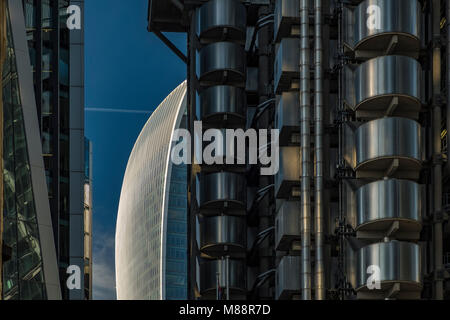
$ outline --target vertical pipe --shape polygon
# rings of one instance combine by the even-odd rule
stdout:
[[[300,93],[300,99],[301,117],[300,121],[301,139],[301,156],[302,166],[301,189],[301,248],[302,250],[301,255],[302,267],[301,271],[302,285],[302,300],[311,300],[311,274],[310,251],[310,237],[311,221],[310,212],[311,208],[310,199],[310,144],[311,140],[310,133],[310,61],[309,34],[309,0],[300,0]]]
[[[229,280],[230,276],[229,263],[229,256],[226,256],[226,293],[227,299],[225,300],[230,300],[230,285]]]
[[[442,209],[442,178],[441,149],[441,108],[438,99],[441,89],[441,49],[439,44],[440,34],[441,9],[440,0],[433,0],[433,18],[432,22],[433,26],[433,127],[432,131],[433,147],[433,173],[434,177],[433,182],[434,186],[433,190],[434,194],[434,215],[433,234],[434,256],[434,269],[435,279],[434,294],[436,300],[443,300],[443,281],[439,274],[443,267],[443,234],[442,223],[440,217]]]
[[[325,300],[325,294],[324,267],[323,248],[324,244],[323,215],[323,128],[323,57],[322,34],[322,0],[314,0],[315,24],[315,41],[314,60],[315,68],[314,72],[315,82],[314,98],[315,140],[315,296],[316,300]]]
[[[447,0],[446,5],[446,20],[447,38],[446,57],[447,61],[446,66],[447,70],[446,71],[446,86],[447,98],[446,117],[447,139],[447,158],[449,158],[450,152],[450,95],[450,4]],[[450,174],[450,161],[447,161],[445,170],[447,175]]]
[[[216,290],[216,300],[219,300],[219,296],[220,284],[220,273],[218,272],[216,272],[216,287],[217,285]]]

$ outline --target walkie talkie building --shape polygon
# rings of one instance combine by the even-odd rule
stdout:
[[[193,133],[194,121],[201,120],[204,128],[280,129],[280,170],[275,176],[260,176],[258,165],[188,165],[188,297],[194,299],[420,299],[449,299],[450,233],[448,221],[450,183],[450,169],[448,141],[450,125],[450,3],[442,0],[241,0],[149,0],[148,29],[156,35],[187,64],[187,108],[188,128]],[[173,45],[162,32],[183,32],[187,34],[187,55]]]
[[[175,129],[184,127],[186,106],[186,82],[182,82],[155,110],[143,128],[131,152],[124,177],[120,198],[116,230],[116,277],[117,299],[135,299],[187,299],[187,201],[186,188],[187,170],[185,164],[176,165],[171,162],[172,141]]]

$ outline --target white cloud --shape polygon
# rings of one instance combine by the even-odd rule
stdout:
[[[97,229],[93,234],[93,300],[116,300],[115,279],[115,266],[114,249],[115,237],[113,232],[109,233]]]

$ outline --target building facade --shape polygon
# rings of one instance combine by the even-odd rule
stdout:
[[[13,1],[7,0],[6,4],[8,36],[8,56],[3,66],[3,125],[4,139],[3,144],[4,176],[4,221],[3,237],[5,245],[11,249],[11,258],[3,264],[3,299],[82,299],[86,298],[84,284],[85,256],[84,248],[85,232],[84,228],[85,206],[84,191],[85,187],[84,96],[84,85],[83,28],[69,28],[67,22],[70,16],[77,12],[79,21],[83,19],[83,1],[48,0],[40,1],[33,0]],[[66,285],[67,267],[77,265],[80,270],[81,289],[68,290]],[[68,11],[69,5],[74,5],[81,10]]]
[[[450,252],[449,200],[450,184],[449,140],[450,120],[450,2],[437,0],[184,0],[153,0],[148,2],[148,28],[187,64],[187,115],[189,132],[194,132],[194,121],[201,120],[204,128],[279,129],[279,171],[273,176],[259,175],[261,165],[201,164],[188,167],[188,209],[189,299],[340,299],[450,299],[450,265],[447,260]],[[189,40],[186,55],[163,35],[167,32],[185,32]],[[375,271],[379,275],[380,287],[374,291],[369,279]]]
[[[174,165],[170,157],[174,130],[183,126],[186,103],[186,83],[184,82],[173,91],[155,110],[143,128],[132,150],[127,166],[122,187],[117,218],[115,250],[117,299],[148,299],[152,300],[167,299],[187,299],[187,254],[186,187],[187,171],[185,165]]]

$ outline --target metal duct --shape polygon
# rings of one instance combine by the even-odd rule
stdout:
[[[419,245],[414,243],[397,241],[392,241],[372,244],[359,249],[356,255],[357,267],[356,282],[356,289],[359,297],[364,299],[388,298],[416,298],[420,297],[422,272],[421,271],[421,251]],[[371,276],[374,271],[373,267],[377,267],[379,272],[380,290],[370,290],[367,285]]]
[[[315,89],[314,93],[315,123],[315,225],[315,296],[316,300],[325,300],[325,290],[324,251],[323,253],[324,241],[323,192],[324,185],[323,182],[323,168],[324,164],[323,149],[323,57],[322,34],[322,0],[314,0],[315,24],[315,42],[314,57],[315,63]]]
[[[225,35],[227,40],[244,40],[246,36],[246,8],[240,1],[234,0],[211,0],[199,8],[197,15],[197,34],[200,39],[209,39],[217,41],[217,39],[222,39]]]
[[[447,23],[447,45],[446,49],[447,59],[447,79],[446,83],[447,89],[446,87],[447,97],[446,117],[447,139],[447,158],[450,159],[450,132],[449,134],[450,128],[450,3],[447,3],[446,17]],[[450,161],[447,161],[445,169],[447,174],[450,174]]]
[[[407,180],[388,179],[386,180],[380,180],[364,185],[357,190],[356,194],[357,216],[357,221],[356,232],[365,232],[366,236],[371,235],[370,238],[375,238],[382,239],[386,236],[394,236],[398,239],[418,239],[421,228],[422,214],[422,186],[415,182]],[[358,238],[362,238],[358,234]]]
[[[225,258],[220,260],[212,260],[203,262],[200,266],[200,293],[211,300],[215,295],[217,288],[218,282],[221,288],[225,288],[229,289],[232,296],[239,293],[243,294],[246,290],[245,273],[246,268],[242,260],[229,259],[228,264],[229,267],[227,272],[227,262]],[[228,280],[227,278],[227,274],[228,272]],[[227,283],[230,285],[227,287]]]
[[[245,102],[245,91],[241,88],[233,86],[227,86],[222,85],[218,86],[213,86],[206,89],[200,93],[199,97],[200,115],[200,119],[204,121],[206,120],[210,123],[217,123],[226,122],[231,125],[245,122],[246,113]]]
[[[235,83],[245,82],[246,74],[246,63],[244,47],[236,43],[230,42],[214,42],[202,48],[199,53],[199,71],[198,76],[200,81],[208,82],[213,84],[222,83],[225,81]]]
[[[378,55],[397,53],[404,55],[414,55],[420,50],[421,18],[421,7],[419,2],[415,0],[379,0],[375,1],[367,0],[359,4],[353,12],[354,18],[354,22],[347,30],[346,38],[350,41],[346,43],[355,49],[353,50],[370,51]],[[380,25],[376,28],[367,29],[367,10],[375,4],[380,8]]]
[[[311,119],[310,112],[310,64],[309,25],[309,0],[300,0],[300,94],[300,98],[301,120],[300,119],[301,141],[302,167],[301,192],[301,227],[302,239],[301,243],[302,253],[301,252],[302,266],[301,272],[302,278],[302,300],[311,300],[311,272],[310,249],[311,243],[310,239],[311,233],[311,219],[310,215],[311,205],[310,201],[311,193],[310,186],[311,182],[310,171],[310,145],[311,141],[310,132],[310,123]]]

